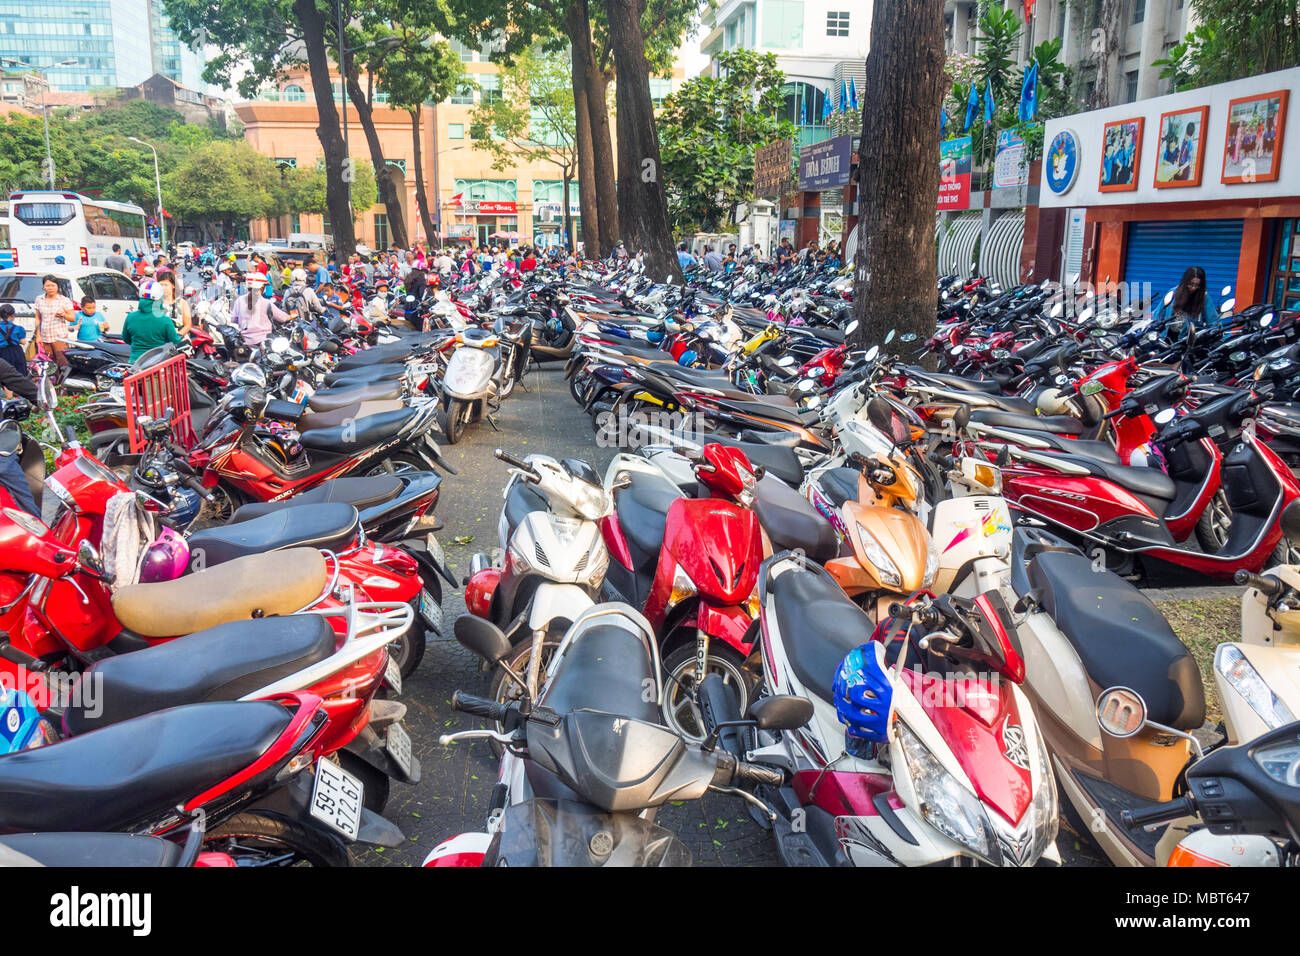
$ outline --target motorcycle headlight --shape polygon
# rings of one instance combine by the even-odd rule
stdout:
[[[922,816],[930,826],[989,862],[996,856],[996,838],[977,798],[962,785],[900,720],[896,725],[900,744],[915,791],[920,801],[919,809]]]
[[[1037,861],[1055,840],[1059,830],[1059,805],[1049,755],[1040,731],[1035,727],[1038,756],[1038,783],[1030,809],[1030,819],[1035,829],[1034,842],[1027,858],[1029,865]]]
[[[1223,676],[1229,685],[1242,696],[1261,719],[1273,730],[1295,721],[1295,717],[1285,703],[1276,695],[1240,649],[1232,644],[1220,644],[1216,651],[1214,663],[1215,671]]]
[[[938,570],[940,557],[939,553],[932,539],[927,542],[927,556],[922,584],[922,588],[928,588],[932,585]]]
[[[571,502],[576,512],[585,519],[594,521],[599,519],[608,513],[610,505],[608,496],[603,488],[583,482],[578,485],[571,498]]]
[[[609,565],[609,553],[601,538],[597,537],[588,556],[587,572],[590,580],[598,584],[603,581]]]
[[[902,583],[901,575],[897,567],[883,548],[865,528],[862,524],[858,523],[857,527],[859,538],[862,544],[865,555],[879,573],[883,583],[895,587],[901,587]]]

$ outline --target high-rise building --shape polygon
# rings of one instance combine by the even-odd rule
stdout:
[[[187,87],[202,90],[203,52],[187,50],[170,28],[160,0],[20,0],[16,2],[0,2],[0,57],[15,59],[42,69],[72,59],[76,65],[51,68],[48,73],[51,89],[74,92],[137,85],[157,72]]]

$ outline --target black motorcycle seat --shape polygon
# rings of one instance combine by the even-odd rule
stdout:
[[[1111,572],[1098,572],[1089,558],[1076,552],[1048,551],[1039,553],[1028,566],[1031,586],[1042,590],[1043,605],[1074,648],[1090,678],[1102,688],[1125,686],[1137,692],[1147,705],[1149,720],[1182,730],[1199,729],[1205,718],[1205,699],[1199,670],[1189,651],[1176,636],[1159,610],[1134,586]]]
[[[724,408],[740,414],[787,423],[803,427],[810,427],[819,421],[819,415],[816,410],[802,411],[797,408],[765,401],[755,400],[751,401],[728,399],[711,399]]]
[[[815,562],[820,563],[838,556],[839,540],[835,530],[813,505],[793,488],[773,478],[765,476],[757,483],[753,508],[775,551],[802,549]]]
[[[672,355],[666,351],[651,347],[640,347],[632,344],[632,340],[616,337],[611,339],[601,339],[600,344],[610,351],[614,351],[627,356],[676,364]]]
[[[998,382],[990,380],[972,379],[949,373],[931,372],[920,366],[903,366],[903,371],[913,376],[943,384],[954,390],[968,391],[991,395],[1000,395],[1002,388]]]
[[[833,700],[832,685],[843,658],[852,650],[870,640],[874,627],[868,615],[855,605],[828,574],[796,569],[769,577],[767,589],[784,650],[804,690],[814,693],[826,701]]]
[[[394,476],[385,475],[369,477],[347,477],[331,479],[313,488],[277,502],[254,502],[242,506],[235,512],[229,524],[234,524],[263,516],[290,506],[294,507],[319,504],[348,504],[361,511],[394,499],[403,491],[402,480]]]
[[[1104,441],[1068,437],[1049,431],[1011,426],[996,426],[986,418],[990,415],[1007,415],[1004,413],[973,411],[969,420],[1000,428],[1005,431],[1022,433],[1027,441],[1037,442],[1047,446],[1051,450],[1080,455],[1118,466],[1122,464],[1120,457],[1114,446]],[[1025,445],[1032,450],[1037,450],[1036,446],[1032,444]]]
[[[357,418],[362,402],[353,402],[328,411],[309,411],[303,414],[297,419],[295,426],[300,434],[308,431],[339,426],[351,419]]]
[[[350,504],[338,503],[325,503],[282,509],[248,520],[195,532],[188,540],[191,557],[190,571],[198,573],[207,567],[221,564],[244,556],[295,547],[310,547],[333,551],[347,547],[356,539],[360,521],[357,509]]]
[[[296,422],[302,415],[305,409],[300,403],[279,399],[270,399],[263,408],[262,413],[263,417],[270,418],[285,422]]]
[[[506,495],[504,507],[504,512],[507,524],[512,531],[518,527],[528,514],[539,511],[546,512],[549,507],[548,500],[527,482],[518,480],[511,485]]]
[[[400,383],[394,380],[363,383],[349,387],[341,386],[316,392],[309,400],[309,406],[313,411],[322,412],[332,411],[345,406],[371,401],[381,401],[399,398],[401,394]]]
[[[291,722],[292,711],[271,701],[199,703],[152,713],[48,746],[11,754],[0,760],[0,825],[18,831],[116,831],[173,813],[175,808],[248,767],[268,750]]]
[[[80,678],[96,694],[67,708],[63,718],[64,733],[71,736],[172,707],[208,701],[235,700],[333,655],[338,639],[327,619],[318,615],[288,615],[226,623],[143,650],[106,658],[93,664]]]
[[[822,491],[837,509],[842,507],[845,503],[859,500],[859,480],[861,473],[853,468],[845,466],[826,470],[819,474],[817,480]]]
[[[616,492],[615,505],[619,526],[631,544],[644,555],[657,557],[663,544],[667,512],[673,502],[683,496],[666,478],[642,473],[630,473],[631,485]]]
[[[700,438],[703,443],[717,443],[743,451],[753,465],[763,467],[765,471],[796,489],[803,479],[804,470],[802,462],[792,448],[781,445],[745,442],[713,434]]]
[[[162,838],[113,833],[29,833],[0,836],[0,845],[45,867],[169,867],[176,866],[182,854],[182,845]]]
[[[796,448],[801,444],[802,440],[798,433],[785,430],[771,430],[765,431],[744,429],[740,431],[738,435],[739,440],[743,442],[785,447]]]
[[[1085,428],[1084,424],[1078,419],[1063,415],[1051,416],[1014,412],[1001,409],[973,408],[970,413],[970,421],[993,427],[1007,428],[1034,433],[1045,432],[1075,436],[1083,435]]]
[[[567,645],[560,666],[548,683],[540,703],[560,714],[581,710],[591,710],[620,715],[652,723],[662,723],[662,716],[653,695],[647,701],[643,688],[654,685],[655,676],[647,649],[637,634],[617,625],[597,624],[582,631]]]
[[[392,438],[419,412],[415,409],[402,408],[392,411],[370,415],[334,428],[325,428],[313,430],[301,435],[301,442],[305,447],[343,453],[352,453]]]
[[[341,359],[336,365],[334,374],[376,366],[403,362],[415,345],[442,337],[443,333],[439,332],[421,333],[410,335],[404,335],[401,341],[372,347]]]
[[[1092,475],[1106,479],[1142,498],[1159,516],[1176,495],[1176,486],[1172,479],[1160,469],[1109,463],[1081,454],[1050,451],[1035,451],[1047,458],[1065,461],[1087,468]]]

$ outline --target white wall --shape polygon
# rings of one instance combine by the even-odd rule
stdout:
[[[1044,176],[1039,196],[1041,207],[1068,207],[1221,200],[1250,200],[1286,196],[1300,196],[1300,67],[1184,92],[1047,121],[1043,146],[1046,152],[1058,130],[1071,129],[1080,142],[1080,167],[1076,181],[1069,191],[1058,196],[1049,189]],[[1234,99],[1284,89],[1291,90],[1283,138],[1279,180],[1272,182],[1225,184],[1221,182],[1229,102]],[[1157,189],[1153,186],[1162,113],[1209,105],[1201,186]],[[1102,193],[1098,190],[1104,124],[1140,116],[1145,118],[1136,191]]]

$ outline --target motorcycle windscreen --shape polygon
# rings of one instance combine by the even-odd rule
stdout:
[[[686,846],[670,832],[633,814],[607,814],[584,804],[568,801],[535,799],[507,807],[483,862],[484,866],[536,867],[683,867],[691,865],[691,856]]]

